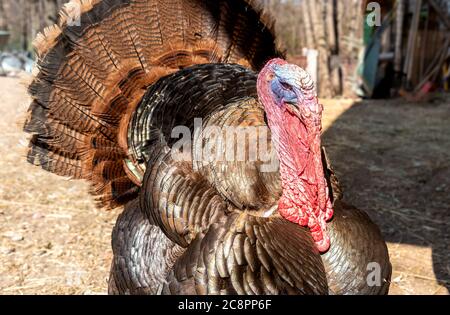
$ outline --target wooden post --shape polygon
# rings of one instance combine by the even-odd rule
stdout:
[[[416,41],[419,24],[420,20],[420,16],[422,4],[422,0],[416,0],[416,3],[412,22],[409,35],[407,51],[407,56],[404,67],[404,71],[406,74],[407,83],[411,82],[414,66],[414,58],[416,47]]]
[[[394,69],[396,73],[400,73],[402,70],[402,52],[403,28],[405,8],[405,0],[397,0],[396,20],[395,51],[395,56]]]
[[[424,70],[425,64],[424,66],[426,55],[428,38],[428,34],[430,18],[430,8],[428,3],[426,3],[427,9],[427,16],[425,24],[423,31],[423,33],[420,39],[420,53],[419,74],[419,78],[422,78],[424,75]]]
[[[428,1],[431,6],[436,12],[443,23],[448,30],[450,29],[450,18],[448,17],[447,10],[444,9],[440,7],[439,6],[435,1],[436,0],[428,0]]]
[[[338,13],[338,6],[339,0],[332,0],[332,15],[333,35],[335,40],[334,53],[339,63],[335,71],[335,75],[336,85],[337,90],[336,91],[338,95],[343,95],[343,78],[341,62],[342,63],[340,44],[341,45],[340,39]]]

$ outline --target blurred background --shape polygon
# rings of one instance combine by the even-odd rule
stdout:
[[[448,34],[450,24],[449,15],[450,0],[380,0],[376,1],[362,0],[261,0],[276,18],[278,32],[291,60],[308,68],[318,83],[320,97],[355,96],[371,98],[386,98],[400,95],[421,96],[433,90],[448,90],[449,73],[448,58],[449,45]],[[62,0],[0,0],[0,48],[2,52],[1,67],[4,73],[19,67],[26,71],[31,71],[33,54],[32,40],[43,28],[57,21],[59,9],[66,1]]]
[[[393,266],[391,294],[448,294],[450,282],[450,97],[448,93],[450,81],[450,0],[261,0],[276,18],[276,27],[289,61],[306,68],[317,82],[320,99],[325,108],[323,140],[344,189],[346,200],[367,212],[380,227],[387,241]],[[34,65],[33,38],[45,27],[57,22],[59,9],[66,1],[62,0],[0,0],[0,129],[0,244],[0,294],[105,294],[111,257],[110,233],[120,209],[108,212],[96,209],[86,183],[68,181],[27,164],[25,158],[27,139],[21,128],[29,102],[26,89]]]

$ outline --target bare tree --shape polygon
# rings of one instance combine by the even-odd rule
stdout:
[[[314,46],[313,28],[311,22],[311,20],[309,12],[309,5],[307,1],[303,1],[302,6],[302,13],[304,29],[305,37],[305,41],[306,47],[310,48]]]
[[[4,2],[3,0],[0,0],[0,30],[7,30],[8,28],[8,24],[7,19]]]
[[[46,0],[39,0],[37,1],[39,20],[39,29],[42,31],[47,25],[47,19],[46,4]]]
[[[319,94],[323,97],[330,97],[334,96],[332,90],[332,84],[330,78],[329,60],[330,58],[330,50],[327,44],[326,28],[325,25],[326,24],[324,19],[326,6],[323,2],[311,1],[310,4],[311,8],[312,24],[314,29],[316,50],[317,49],[319,53],[318,62],[319,63],[318,76],[319,80],[318,85],[318,90]]]
[[[29,18],[29,14],[28,14],[30,6],[30,2],[26,0],[20,0],[20,6],[22,9],[22,26],[21,24],[22,31],[21,46],[23,50],[27,51],[29,47],[29,27],[30,23]]]

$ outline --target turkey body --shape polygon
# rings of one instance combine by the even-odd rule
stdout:
[[[329,165],[324,156],[324,166],[334,198],[335,217],[329,224],[333,247],[325,254],[319,255],[307,230],[283,219],[275,212],[268,217],[264,214],[275,205],[282,193],[277,169],[271,172],[261,172],[262,161],[194,161],[192,150],[187,152],[188,158],[180,162],[173,160],[171,130],[182,123],[194,130],[194,117],[204,117],[203,129],[216,125],[224,131],[228,127],[266,127],[263,110],[256,96],[256,75],[242,66],[217,64],[196,66],[162,79],[149,90],[132,121],[130,137],[134,147],[142,148],[142,160],[148,161],[142,190],[140,207],[149,219],[145,224],[151,227],[159,226],[171,242],[160,234],[151,234],[158,250],[167,251],[178,245],[175,260],[172,255],[161,255],[165,272],[159,283],[154,281],[160,274],[154,274],[131,285],[136,290],[144,283],[152,282],[154,287],[146,286],[150,293],[185,294],[327,294],[366,294],[387,292],[390,268],[386,247],[378,229],[363,212],[342,202],[341,190]],[[370,262],[379,263],[381,286],[370,286],[367,281],[368,273],[367,267]],[[113,248],[121,248],[132,242],[119,237],[124,233],[114,232],[113,237]],[[136,262],[125,259],[129,272],[136,271],[136,279],[143,274]],[[112,278],[123,285],[123,271],[113,273]],[[197,139],[202,144],[197,144],[194,139],[194,147],[202,147],[209,139]],[[114,261],[118,266],[125,256],[117,254]],[[144,254],[138,256],[144,261],[152,260]],[[177,121],[176,113],[184,113]],[[126,293],[128,289],[113,292]]]
[[[273,22],[256,0],[225,1],[175,0],[170,2],[154,0],[72,0],[62,12],[59,24],[47,29],[36,41],[39,71],[29,89],[33,100],[24,130],[32,134],[28,161],[56,174],[89,181],[100,206],[109,208],[125,206],[113,231],[112,244],[114,254],[108,290],[113,294],[386,294],[388,289],[391,270],[387,249],[379,230],[366,214],[344,203],[339,185],[325,153],[321,159],[334,210],[334,218],[327,223],[332,247],[325,253],[319,253],[308,229],[287,220],[278,213],[277,204],[283,191],[264,108],[258,96],[257,73],[270,58],[284,56],[276,44]],[[69,13],[72,5],[80,5],[80,26],[68,24]],[[368,281],[369,265],[378,266],[374,281]],[[251,156],[251,148],[255,144],[264,152],[269,154]],[[241,139],[229,130],[248,132]],[[224,158],[224,153],[232,152],[232,158]],[[221,137],[228,140],[225,149]]]

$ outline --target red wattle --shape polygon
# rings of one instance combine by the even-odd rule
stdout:
[[[326,222],[333,216],[333,208],[327,208],[326,211],[311,211],[311,209],[305,209],[298,205],[292,203],[289,199],[282,197],[278,204],[278,211],[282,217],[289,221],[309,228],[313,239],[319,252],[325,252],[329,249],[330,241],[326,228]]]
[[[320,125],[304,125],[299,119],[299,117],[289,112],[284,112],[284,118],[286,135],[284,140],[287,148],[292,149],[280,156],[280,171],[282,180],[283,192],[283,197],[279,200],[278,209],[280,214],[286,219],[301,226],[308,227],[319,251],[324,252],[328,250],[330,245],[330,240],[326,230],[326,222],[332,218],[333,214],[333,210],[329,195],[328,186],[325,177],[321,155],[320,134]]]

